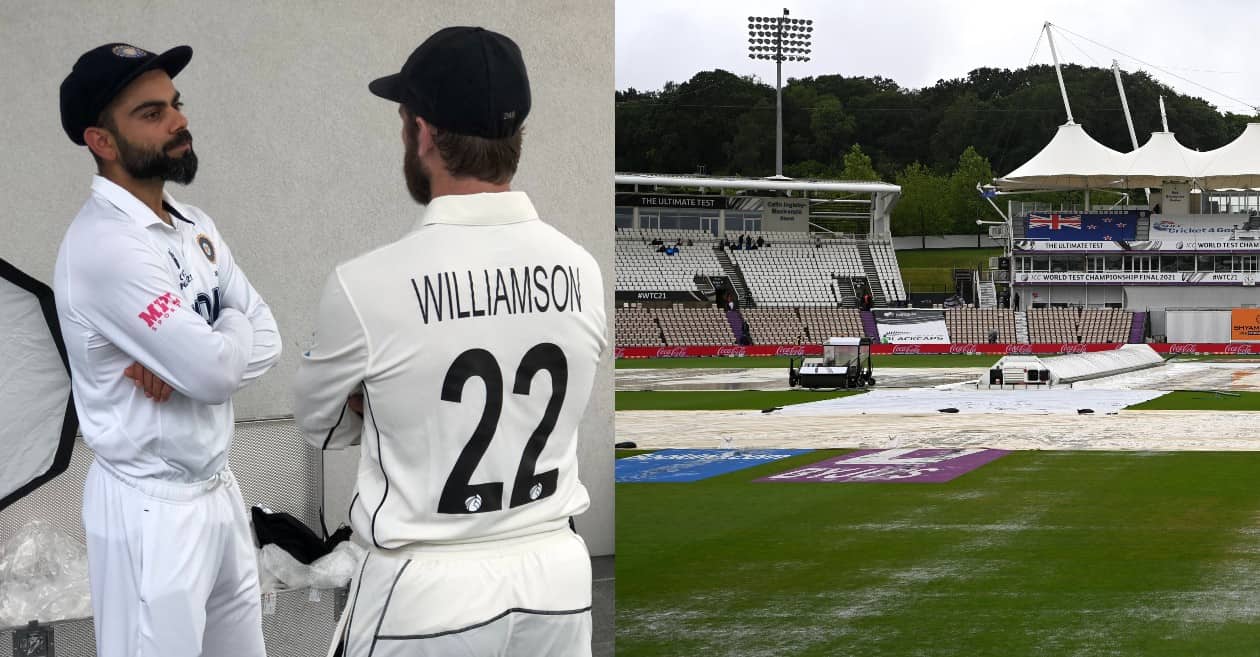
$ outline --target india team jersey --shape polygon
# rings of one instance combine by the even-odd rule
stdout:
[[[561,527],[590,504],[577,474],[578,426],[590,396],[599,358],[606,344],[603,282],[597,263],[583,248],[541,220],[522,191],[438,197],[429,204],[418,226],[401,240],[338,266],[328,280],[320,303],[315,343],[301,361],[296,387],[296,421],[314,445],[336,449],[361,441],[362,455],[350,520],[356,533],[377,547],[389,549],[420,543],[463,543],[521,536]],[[347,397],[358,390],[364,395],[363,419],[347,408]]]
[[[172,224],[167,225],[151,209],[119,185],[99,176],[93,179],[92,194],[70,226],[60,248],[54,274],[54,290],[61,327],[72,372],[72,386],[83,437],[99,458],[125,476],[191,483],[212,477],[225,467],[234,421],[231,395],[268,370],[280,358],[280,338],[272,312],[237,265],[211,219],[199,209],[176,202],[168,194],[163,202]],[[157,404],[122,373],[136,361],[176,389],[168,400]]]

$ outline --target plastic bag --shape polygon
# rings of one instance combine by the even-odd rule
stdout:
[[[0,627],[23,625],[32,620],[47,622],[92,616],[86,547],[46,521],[32,521],[17,531],[0,548]]]
[[[260,584],[263,592],[306,588],[331,589],[346,586],[353,576],[366,550],[350,541],[342,541],[332,552],[308,565],[303,564],[282,548],[274,544],[264,545],[259,554]]]

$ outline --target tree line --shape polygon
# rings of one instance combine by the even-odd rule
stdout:
[[[1037,65],[1017,70],[980,68],[959,79],[944,80],[924,89],[907,89],[886,78],[833,75],[789,79],[783,88],[784,174],[790,177],[891,181],[903,186],[902,198],[893,213],[894,234],[976,233],[975,218],[995,218],[974,189],[976,182],[1008,173],[1035,155],[1067,120],[1053,67]],[[715,70],[700,72],[684,83],[667,83],[661,90],[643,91],[632,88],[616,92],[616,169],[623,172],[690,173],[760,177],[773,175],[775,155],[775,88],[754,77]],[[1121,74],[1139,143],[1162,128],[1157,99],[1164,97],[1170,129],[1186,147],[1201,150],[1214,149],[1236,138],[1255,116],[1220,112],[1205,100],[1180,94],[1141,71]],[[1133,149],[1111,69],[1065,65],[1063,73],[1075,120],[1098,142],[1124,153]],[[1038,197],[1051,202],[1076,201],[1070,192]]]

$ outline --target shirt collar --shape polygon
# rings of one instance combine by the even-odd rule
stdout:
[[[92,191],[132,219],[141,229],[157,224],[164,228],[171,229],[163,220],[146,205],[124,188],[104,177],[99,175],[93,175]],[[167,206],[168,212],[173,210],[174,219],[183,221],[191,224],[192,222],[185,218],[186,213],[178,203],[164,189],[163,194],[163,203]]]
[[[539,219],[536,209],[525,192],[517,191],[451,195],[445,195],[432,199],[425,209],[424,213],[417,223],[415,229],[434,224],[479,225],[484,226],[509,224]]]

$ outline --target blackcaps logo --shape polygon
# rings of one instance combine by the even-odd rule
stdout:
[[[206,257],[212,264],[216,263],[216,250],[211,240],[204,234],[199,234],[196,239],[198,245]]]
[[[134,46],[126,45],[118,45],[113,48],[112,51],[116,56],[127,58],[138,58],[148,56],[150,53]]]

